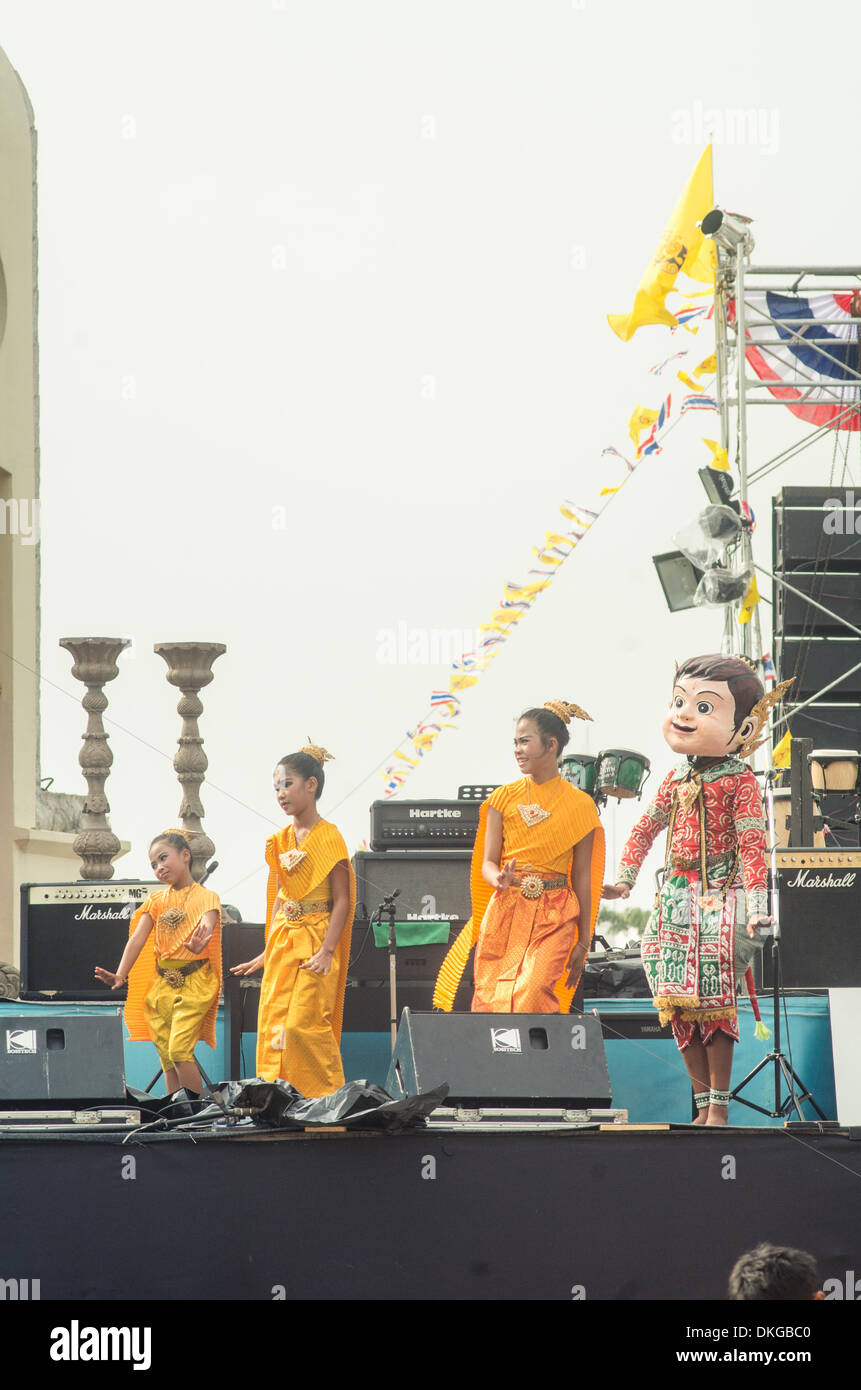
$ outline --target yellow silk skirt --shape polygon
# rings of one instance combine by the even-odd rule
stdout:
[[[257,1075],[269,1081],[286,1080],[308,1098],[329,1095],[345,1083],[336,1023],[346,982],[344,954],[336,950],[328,975],[322,976],[299,967],[320,949],[329,926],[329,913],[312,913],[297,922],[289,922],[279,909],[274,916],[266,944],[258,1022]]]

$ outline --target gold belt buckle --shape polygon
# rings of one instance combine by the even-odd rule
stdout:
[[[297,899],[288,898],[283,900],[283,905],[282,909],[285,917],[290,921],[298,921],[303,915],[301,904]]]
[[[527,874],[522,877],[520,885],[520,891],[522,896],[529,900],[534,900],[540,897],[544,890],[544,879],[538,874]]]
[[[182,990],[185,980],[185,973],[178,969],[168,969],[163,972],[163,977],[169,986],[176,990]]]

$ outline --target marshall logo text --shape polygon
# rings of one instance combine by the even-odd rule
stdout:
[[[826,875],[814,874],[808,869],[799,869],[795,877],[785,883],[787,888],[848,888],[853,886],[857,876],[856,872],[847,872],[840,876],[830,872]]]

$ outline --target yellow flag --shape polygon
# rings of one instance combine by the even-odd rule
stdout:
[[[717,442],[713,440],[703,437],[702,442],[708,446],[712,453],[712,461],[709,466],[719,470],[729,470],[729,462],[726,449]]]
[[[551,579],[544,580],[524,585],[522,591],[527,597],[534,596],[545,589],[550,586]]]
[[[558,533],[550,532],[545,532],[545,541],[547,545],[570,545],[570,538]]]
[[[480,677],[461,673],[451,675],[449,687],[450,693],[454,694],[461,690],[467,689],[478,682]]]
[[[716,371],[716,354],[712,353],[697,365],[694,369],[694,374],[697,376],[711,374]]]
[[[539,558],[542,564],[557,566],[561,565],[564,560],[560,557],[555,557],[545,553],[543,549],[533,548],[532,554]]]
[[[753,614],[754,609],[758,603],[760,598],[757,587],[755,574],[742,603],[738,618],[739,624],[746,624],[750,622]]]
[[[790,766],[791,756],[790,750],[791,742],[791,735],[788,729],[779,742],[774,748],[772,758],[774,766],[778,768],[786,768]]]
[[[628,428],[629,436],[635,445],[639,445],[639,437],[641,433],[658,419],[659,411],[643,407],[638,404],[635,408],[629,421]],[[573,514],[560,509],[569,519],[573,519]]]
[[[691,390],[695,392],[703,392],[705,388],[700,384],[694,382],[692,378],[683,371],[679,371],[677,374],[678,379]]]
[[[523,617],[525,610],[519,609],[498,609],[493,612],[492,617],[495,622],[504,626],[511,624],[518,621]]]
[[[603,496],[617,493],[620,489],[621,484],[620,486],[609,488],[605,488],[601,489],[599,496]]]
[[[651,324],[677,325],[677,318],[665,308],[665,297],[674,287],[680,271],[692,278],[706,284],[714,283],[715,250],[711,242],[696,225],[714,205],[712,169],[712,153],[710,144],[703,152],[686,186],[674,208],[652,259],[638,286],[631,313],[623,315],[607,315],[610,326],[623,341],[629,341],[638,327]]]

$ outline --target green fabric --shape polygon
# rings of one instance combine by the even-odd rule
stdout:
[[[432,944],[448,944],[450,936],[451,924],[448,920],[414,920],[395,923],[395,938],[397,946],[414,946]],[[377,947],[387,947],[389,938],[389,923],[373,923],[374,942]]]

